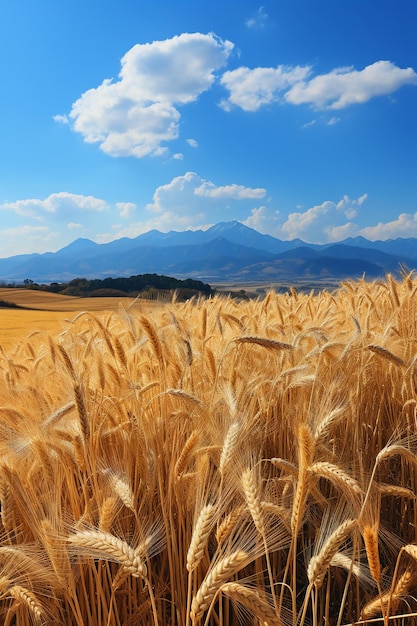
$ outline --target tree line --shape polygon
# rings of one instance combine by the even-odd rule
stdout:
[[[210,285],[190,278],[184,280],[157,274],[143,274],[127,277],[98,279],[76,278],[64,283],[53,282],[49,284],[39,284],[29,279],[24,279],[22,287],[36,289],[67,295],[83,297],[115,296],[119,297],[124,296],[134,297],[141,294],[157,295],[157,292],[171,292],[176,291],[179,299],[186,299],[195,295],[203,295],[208,296],[214,293]],[[7,286],[20,286],[15,284]]]

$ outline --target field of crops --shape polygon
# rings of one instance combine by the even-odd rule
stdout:
[[[261,300],[238,301],[224,297],[147,305],[142,302],[96,303],[93,311],[84,300],[58,312],[0,310],[0,316],[21,316],[30,326],[2,326],[0,362],[0,623],[4,625],[139,626],[342,626],[353,624],[409,625],[417,623],[417,422],[417,281],[410,275],[397,282],[390,278],[381,283],[345,282],[337,292],[268,294]]]

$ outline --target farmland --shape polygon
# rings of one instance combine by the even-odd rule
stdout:
[[[22,290],[3,290],[0,299],[38,310],[2,309],[2,338],[0,404],[0,622],[6,626],[31,624],[195,626],[282,625],[413,624],[416,620],[417,540],[417,395],[417,282],[411,275],[379,282],[347,281],[337,291],[268,293],[260,300],[237,300],[221,296],[178,303],[71,298]]]
[[[102,314],[116,310],[121,301],[127,307],[133,300],[126,298],[121,299],[113,298],[82,298],[55,294],[37,290],[0,288],[0,301],[23,308],[0,307],[0,345],[5,349],[16,345],[34,332],[42,332],[52,334],[57,334],[65,329],[72,318],[81,311],[96,311]],[[143,303],[143,309],[152,304]]]

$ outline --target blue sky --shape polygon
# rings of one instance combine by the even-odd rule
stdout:
[[[264,2],[204,0],[4,0],[0,5],[0,258],[27,252],[55,251],[81,236],[102,243],[124,236],[134,237],[153,228],[163,231],[204,228],[221,221],[239,220],[249,226],[282,239],[299,238],[320,243],[361,235],[373,240],[417,236],[417,4],[409,0],[286,0]]]

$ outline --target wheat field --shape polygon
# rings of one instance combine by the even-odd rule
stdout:
[[[143,302],[129,302],[110,312],[85,311],[74,315],[60,331],[35,330],[23,339],[4,347],[0,354],[0,623],[4,625],[141,626],[345,626],[349,624],[417,624],[417,422],[417,281],[410,274],[397,281],[388,276],[384,282],[347,281],[336,292],[268,294],[262,300],[238,301],[223,297],[145,307]]]

